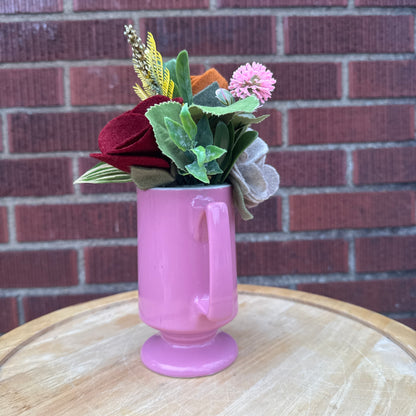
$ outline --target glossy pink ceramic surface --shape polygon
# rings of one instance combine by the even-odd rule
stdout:
[[[212,374],[230,365],[237,357],[237,345],[229,335],[216,331],[237,316],[237,292],[234,212],[231,185],[205,187],[155,188],[145,191],[138,191],[138,256],[139,308],[141,319],[150,326],[160,330],[160,334],[154,336],[145,343],[141,352],[142,360],[147,367],[162,374],[181,377],[191,377]]]

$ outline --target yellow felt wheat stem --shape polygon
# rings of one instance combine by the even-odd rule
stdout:
[[[132,87],[140,99],[144,100],[154,95],[161,94],[171,98],[173,97],[174,84],[170,77],[169,69],[163,67],[163,60],[161,55],[157,50],[155,40],[150,32],[147,36],[147,45],[144,45],[142,41],[138,36],[132,25],[125,25],[125,34],[132,49],[132,58],[134,69],[142,85],[136,84]]]
[[[162,84],[163,95],[168,96],[166,97],[172,98],[174,89],[174,83],[170,78],[170,73],[168,69],[166,67],[164,71],[163,86]]]
[[[162,94],[162,90],[161,86],[163,82],[163,76],[164,75],[160,76],[162,71],[163,74],[163,61],[161,55],[157,50],[155,41],[151,33],[147,33],[147,47],[145,55],[147,65],[149,69],[149,75],[152,82],[158,94]]]
[[[136,84],[133,88],[139,98],[143,100],[152,96],[160,93],[160,88],[154,81],[151,76],[151,71],[146,58],[148,51],[146,46],[138,36],[132,25],[126,25],[124,34],[127,36],[127,39],[132,49],[132,60],[134,69],[143,86]]]
[[[157,50],[155,41],[153,35],[149,32],[147,36],[146,62],[148,65],[150,73],[150,76],[153,82],[158,85],[158,89],[159,93],[168,97],[168,98],[172,98],[173,94],[174,84],[170,78],[170,74],[168,69],[163,67],[163,60],[161,54]]]
[[[145,100],[150,97],[149,96],[140,86],[137,82],[133,87],[133,89],[137,96],[142,100]]]

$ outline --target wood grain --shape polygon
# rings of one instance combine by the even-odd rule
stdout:
[[[137,292],[130,292],[63,309],[23,325],[0,338],[0,415],[52,415],[98,415],[339,415],[416,416],[416,332],[392,320],[359,307],[315,295],[282,289],[240,285],[239,314],[225,329],[236,339],[239,346],[239,357],[231,367],[214,376],[191,379],[175,379],[154,374],[141,364],[139,354],[142,343],[156,331],[140,322],[137,312]]]

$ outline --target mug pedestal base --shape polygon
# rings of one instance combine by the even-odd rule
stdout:
[[[214,374],[226,368],[234,362],[238,354],[238,348],[234,339],[229,335],[223,332],[219,332],[213,339],[206,343],[202,344],[179,345],[168,342],[159,334],[150,337],[144,344],[141,350],[141,357],[142,361],[146,367],[155,372],[166,376],[186,378],[210,375]]]

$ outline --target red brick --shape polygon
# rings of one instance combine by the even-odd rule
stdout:
[[[84,194],[97,194],[120,193],[136,193],[136,188],[135,184],[131,182],[132,183],[119,183],[97,184],[81,184],[81,192]],[[88,158],[81,158],[79,161],[79,170],[78,175],[80,176],[98,163],[98,159]]]
[[[346,159],[345,152],[340,150],[333,151],[284,151],[270,152],[267,156],[266,163],[273,165],[280,174],[282,187],[308,187],[329,186],[346,185]]]
[[[209,9],[209,0],[161,0],[143,1],[137,2],[137,0],[119,0],[115,2],[112,0],[74,0],[74,11],[95,11],[126,10],[135,10],[139,11],[144,10],[157,10],[180,9]]]
[[[9,238],[8,231],[8,221],[7,208],[5,207],[1,207],[0,205],[0,243],[4,243],[8,242]]]
[[[410,140],[414,138],[414,107],[409,105],[392,105],[388,106],[366,106],[346,107],[289,109],[289,144],[294,145],[329,143],[377,142]]]
[[[416,7],[416,0],[355,0],[355,6],[358,7]]]
[[[342,228],[364,228],[389,227],[415,225],[415,197],[414,193],[406,191],[390,192],[349,193],[327,194],[295,195],[290,196],[290,231],[335,229]]]
[[[123,193],[136,193],[137,188],[134,183],[130,182],[131,183],[118,183],[96,184],[81,184],[81,193],[86,195],[89,194],[93,194],[95,195],[100,194]],[[83,173],[87,170],[81,172],[80,177],[82,173]]]
[[[416,147],[402,147],[400,148],[361,149],[354,152],[354,183],[359,185],[366,184],[393,183],[407,183],[416,182]]]
[[[16,228],[18,241],[44,241],[101,238],[121,238],[136,237],[136,202],[131,202],[117,203],[78,204],[68,205],[39,205],[35,206],[25,205],[16,207]]]
[[[5,333],[13,329],[19,325],[18,313],[17,302],[16,298],[8,297],[6,298],[0,298],[0,333]]]
[[[3,52],[1,58],[1,62],[22,62],[68,60],[103,59],[112,59],[128,58],[130,54],[128,44],[123,34],[124,26],[129,22],[125,18],[116,20],[62,21],[27,22],[0,23],[0,31],[4,32],[0,40],[0,48]]]
[[[263,63],[274,75],[277,81],[276,88],[272,94],[272,100],[295,100],[300,99],[304,100],[325,99],[336,99],[341,97],[341,66],[337,63],[309,63],[286,62],[282,63]],[[228,80],[240,64],[215,64],[215,68]]]
[[[285,48],[286,54],[336,54],[359,53],[398,53],[413,52],[413,30],[414,20],[412,16],[401,16],[296,16],[284,18]]]
[[[202,64],[194,64],[190,63],[190,71],[191,75],[199,75],[204,73],[205,71],[205,66]]]
[[[42,158],[38,159],[4,160],[0,165],[0,197],[11,196],[35,196],[62,195],[72,193],[73,189],[72,164],[70,159],[66,158]]]
[[[29,13],[48,13],[63,12],[63,0],[39,0],[35,1],[31,0],[8,0],[0,3],[0,13],[8,14]]]
[[[415,330],[416,330],[416,317],[410,317],[406,318],[398,318],[394,320],[396,320],[401,323]]]
[[[10,251],[0,252],[0,268],[2,271],[1,287],[6,288],[39,287],[62,286],[70,286],[78,284],[77,255],[76,250],[39,250],[37,251]]]
[[[409,270],[416,269],[416,236],[413,235],[409,236],[388,236],[378,237],[358,238],[355,242],[356,268],[357,272],[375,272],[390,271]]]
[[[138,104],[139,99],[132,89],[133,86],[138,80],[132,65],[127,66],[100,66],[76,67],[70,69],[71,91],[71,103],[74,105],[94,105],[117,104]]]
[[[63,90],[63,70],[60,68],[41,68],[39,69],[0,69],[0,78],[2,81],[2,94],[0,94],[0,107],[29,106],[27,107],[64,105]]]
[[[416,279],[402,278],[393,278],[395,279],[364,281],[332,282],[320,283],[297,284],[297,289],[333,298],[354,304],[382,313],[392,313],[416,311]]]
[[[69,151],[96,151],[98,148],[98,136],[100,131],[108,121],[120,114],[120,112],[94,112],[60,113],[17,113],[8,115],[9,135],[9,148],[12,153],[27,153],[46,152]]]
[[[349,0],[217,0],[217,7],[220,8],[234,7],[235,8],[260,8],[283,7],[304,7],[333,6],[347,6]]]
[[[281,230],[281,199],[277,197],[272,197],[255,207],[249,210],[253,214],[254,218],[252,220],[246,221],[242,220],[239,214],[236,212],[236,231],[240,233],[259,232],[273,232]]]
[[[154,36],[159,50],[165,56],[175,56],[181,49],[186,49],[191,56],[228,55],[263,55],[276,53],[276,22],[274,16],[207,16],[183,17],[147,18],[140,19],[140,24],[142,36],[149,30]]]
[[[267,108],[256,111],[256,115],[268,114],[270,116],[260,123],[252,125],[253,129],[257,130],[260,137],[270,146],[282,146],[282,125],[281,114],[278,110]]]
[[[306,240],[304,241],[257,242],[244,242],[237,244],[237,258],[238,272],[239,276],[258,275],[312,274],[323,273],[348,272],[348,246],[347,242],[340,240]]]
[[[406,60],[398,61],[371,61],[349,62],[350,82],[349,94],[351,98],[357,98],[398,97],[412,97],[416,96],[416,61]]]
[[[71,101],[73,105],[131,104],[136,106],[140,100],[134,92],[132,86],[139,82],[132,65],[126,66],[92,66],[71,68],[70,72],[71,86]],[[190,65],[191,73],[196,75],[204,72],[204,66],[199,64]]]
[[[93,284],[104,283],[136,282],[138,277],[137,266],[137,246],[118,246],[116,247],[93,247],[85,249],[85,263],[86,281]]]
[[[23,298],[24,313],[25,321],[29,321],[56,310],[95,299],[108,296],[114,293],[95,293],[91,294],[80,294],[40,296],[27,297]]]

